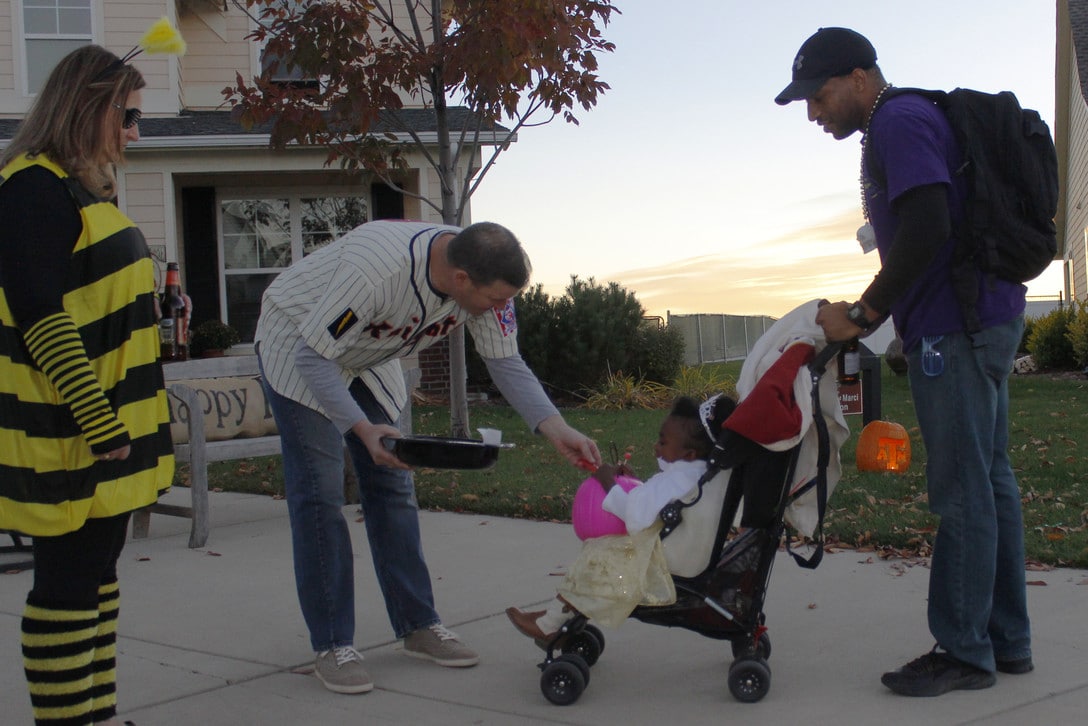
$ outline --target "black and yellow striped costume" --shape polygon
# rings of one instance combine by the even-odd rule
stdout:
[[[79,528],[87,517],[107,517],[150,504],[170,484],[174,466],[153,305],[154,287],[153,265],[142,234],[114,204],[93,197],[63,171],[42,157],[32,160],[23,157],[0,171],[0,184],[27,167],[43,166],[64,180],[79,208],[84,227],[73,251],[61,309],[36,320],[15,322],[5,289],[0,286],[0,529],[16,530],[32,536],[61,534]],[[133,451],[125,461],[99,461],[93,456],[123,446],[128,441]],[[19,230],[0,230],[0,244],[20,245]]]
[[[123,544],[128,512],[151,503],[171,484],[174,466],[153,302],[154,268],[143,235],[115,205],[94,197],[48,158],[19,158],[0,170],[0,402],[0,528],[34,536],[36,569],[22,624],[23,655],[36,724],[81,724],[107,720],[116,713],[115,678],[116,620],[119,602],[115,563]],[[132,448],[126,460],[100,460],[95,457],[128,445]],[[87,550],[93,551],[90,580],[76,564]],[[59,236],[52,216],[72,221]]]

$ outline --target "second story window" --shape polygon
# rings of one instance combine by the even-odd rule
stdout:
[[[290,57],[280,55],[269,51],[265,48],[260,48],[260,55],[261,73],[268,72],[272,81],[282,86],[317,89],[319,83],[318,79],[308,76],[300,67],[290,65]],[[305,12],[306,0],[283,0],[282,4],[289,9],[299,13]]]
[[[92,16],[92,0],[22,0],[23,24],[23,34],[26,56],[27,91],[32,94],[37,93],[58,61],[70,52],[93,41]]]

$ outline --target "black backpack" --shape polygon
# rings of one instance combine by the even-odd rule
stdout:
[[[994,94],[959,88],[949,92],[908,88],[888,88],[883,100],[906,92],[921,95],[934,102],[946,115],[964,156],[957,173],[966,177],[966,216],[964,226],[956,231],[960,241],[954,272],[955,287],[969,333],[981,329],[976,308],[978,293],[976,269],[1002,280],[1023,283],[1040,275],[1057,256],[1055,217],[1059,198],[1056,150],[1049,129],[1036,110],[1022,109],[1014,94],[1007,91]]]

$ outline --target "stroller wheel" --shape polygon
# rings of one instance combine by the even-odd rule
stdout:
[[[758,702],[769,692],[771,675],[769,667],[763,659],[756,657],[746,657],[734,661],[730,668],[728,678],[728,686],[733,696],[741,702],[750,703]]]
[[[589,685],[591,672],[590,667],[580,655],[573,653],[559,655],[551,662],[557,662],[559,661],[572,663],[578,667],[582,674],[586,688]]]
[[[580,631],[569,636],[562,646],[562,653],[567,654],[578,655],[588,667],[595,665],[603,651],[603,643],[589,628],[593,626],[587,626]],[[600,632],[595,626],[593,630]]]
[[[732,651],[734,658],[738,658],[748,655],[754,655],[768,661],[771,651],[771,642],[769,636],[764,632],[759,639],[758,645],[753,648],[752,639],[749,637],[739,640],[732,640]]]
[[[585,688],[585,680],[580,667],[569,660],[556,659],[545,666],[542,673],[540,683],[541,690],[546,699],[556,705],[568,705],[575,702],[581,695]]]
[[[603,632],[596,626],[588,622],[583,629],[589,632],[596,637],[600,647],[600,653],[603,653],[605,646],[605,637]]]

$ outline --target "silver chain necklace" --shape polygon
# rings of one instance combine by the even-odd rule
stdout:
[[[867,224],[871,224],[868,202],[865,188],[866,176],[866,164],[869,126],[873,116],[881,101],[886,92],[892,87],[892,83],[887,83],[880,91],[876,97],[866,119],[865,124],[862,130],[861,157],[859,179],[861,201],[864,218]]]

